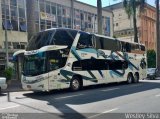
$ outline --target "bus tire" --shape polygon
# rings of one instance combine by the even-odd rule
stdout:
[[[70,83],[70,87],[71,91],[76,91],[80,90],[82,86],[81,83],[80,78],[76,76],[74,76],[71,81]]]
[[[133,77],[131,73],[129,73],[127,77],[127,83],[130,84],[133,82]]]
[[[134,75],[134,79],[133,82],[135,83],[139,83],[139,73],[135,73]]]

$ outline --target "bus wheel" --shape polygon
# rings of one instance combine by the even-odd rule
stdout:
[[[133,82],[133,77],[131,73],[129,73],[127,77],[127,83],[130,84]]]
[[[72,78],[70,85],[70,89],[73,91],[78,91],[81,87],[81,83],[79,78],[75,76],[74,78],[73,76],[73,80]]]
[[[134,81],[133,79],[134,83],[138,83],[139,81],[139,74],[137,73],[135,73],[134,77]]]

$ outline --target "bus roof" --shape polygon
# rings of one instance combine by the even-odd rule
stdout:
[[[94,35],[99,37],[108,38],[114,40],[122,41],[123,42],[135,44],[140,45],[146,46],[143,44],[129,41],[121,40],[120,39],[107,36],[96,34],[93,33]],[[73,29],[69,28],[50,28],[52,29],[47,29],[43,31],[57,30],[71,30],[79,32],[84,32],[89,34],[93,34],[91,33],[80,30]],[[42,30],[41,32],[43,32]]]
[[[107,36],[96,34],[93,35],[100,37],[107,38],[108,38],[112,40],[116,40],[124,42],[129,43],[140,45],[144,45],[145,46],[144,44],[133,42],[129,41],[121,40],[120,39]]]
[[[78,30],[69,28],[52,28],[50,29],[43,30],[45,31],[56,30],[70,30],[77,31],[78,32],[82,30]],[[43,32],[42,30],[41,32]]]

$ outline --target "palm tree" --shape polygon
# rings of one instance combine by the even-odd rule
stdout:
[[[36,33],[35,22],[35,8],[36,4],[35,6],[35,0],[26,0],[26,4],[27,14],[27,28],[28,36],[28,40]]]
[[[156,62],[157,74],[156,72],[157,76],[160,76],[160,41],[159,37],[160,39],[159,32],[159,0],[156,0],[156,14],[157,18],[156,25],[156,30],[157,40],[157,44],[156,42],[157,46],[156,51],[157,49],[156,54],[157,52],[156,58]]]
[[[138,7],[141,13],[144,9],[145,1],[146,0],[123,0],[123,4],[126,12],[128,16],[129,19],[132,15],[133,16],[133,20],[134,30],[134,42],[138,42],[138,34],[137,23],[136,14],[137,16],[136,12],[137,14],[137,9]]]
[[[102,36],[102,4],[101,0],[97,0],[97,9],[98,23],[98,34],[101,34]]]

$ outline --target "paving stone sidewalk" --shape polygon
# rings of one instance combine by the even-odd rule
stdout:
[[[2,91],[3,92],[9,92],[7,91],[12,92],[25,91],[22,89],[22,85],[20,80],[18,80],[12,79],[10,83],[8,85],[7,89]]]

